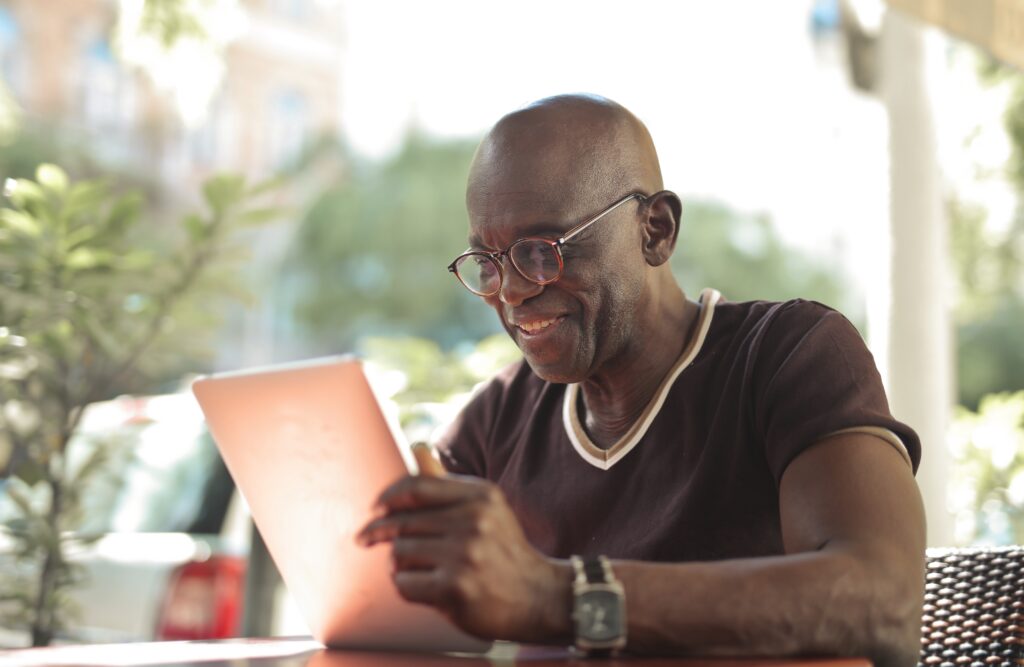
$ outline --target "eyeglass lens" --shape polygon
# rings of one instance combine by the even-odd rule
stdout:
[[[560,266],[559,259],[556,248],[549,243],[537,240],[526,239],[514,245],[510,250],[510,256],[517,269],[529,280],[540,283],[552,281],[559,276]]]
[[[545,241],[529,239],[525,239],[513,245],[509,250],[509,255],[516,269],[528,280],[538,283],[547,283],[558,278],[560,270],[559,258],[555,246]],[[471,254],[462,256],[455,264],[456,271],[461,281],[473,292],[483,295],[496,294],[500,287],[500,268],[496,260],[487,255],[477,254]]]
[[[500,275],[499,268],[495,261],[486,255],[469,254],[461,256],[455,263],[455,270],[460,280],[472,291],[478,294],[485,295],[491,294],[497,291],[500,281]]]

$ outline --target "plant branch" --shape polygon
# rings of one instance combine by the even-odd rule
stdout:
[[[159,298],[157,308],[143,334],[125,356],[106,377],[100,379],[87,395],[86,403],[101,399],[136,363],[141,356],[160,334],[165,319],[179,300],[185,295],[214,254],[215,246],[211,244],[202,248],[194,254],[185,268],[178,282]]]

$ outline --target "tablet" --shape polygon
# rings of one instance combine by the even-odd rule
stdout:
[[[402,600],[390,579],[390,550],[384,547],[366,549],[356,544],[354,535],[371,517],[371,505],[382,489],[409,472],[395,438],[401,433],[389,424],[358,360],[351,357],[337,357],[202,377],[191,386],[206,417],[208,427],[286,585],[316,640],[330,647],[368,649],[483,652],[491,645],[461,632],[435,609]]]

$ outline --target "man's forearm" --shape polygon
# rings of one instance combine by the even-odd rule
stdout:
[[[910,666],[917,663],[923,579],[923,563],[920,577],[890,576],[878,570],[879,561],[857,557],[837,549],[786,556],[704,563],[667,564],[621,561],[612,564],[627,593],[628,650],[635,652],[752,655],[824,654],[868,656],[878,665]],[[567,628],[560,626],[552,635]]]

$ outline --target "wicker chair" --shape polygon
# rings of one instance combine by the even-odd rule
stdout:
[[[927,667],[979,667],[1024,665],[1024,546],[958,549],[930,549],[927,553],[927,570],[920,665]]]

